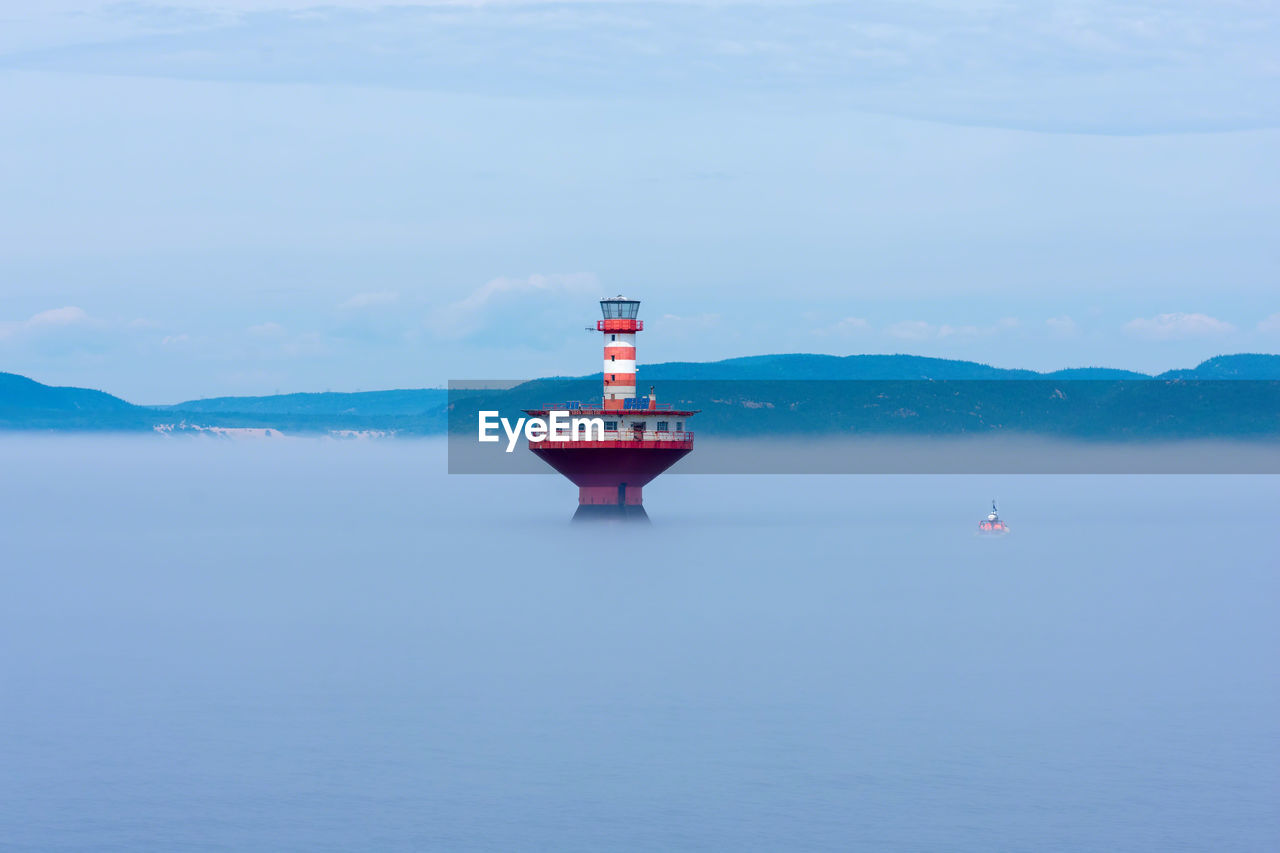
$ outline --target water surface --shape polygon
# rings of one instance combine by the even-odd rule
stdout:
[[[1276,513],[1280,488],[1277,477],[904,476],[900,477],[667,476],[645,490],[652,528],[571,528],[574,489],[555,477],[446,477],[442,443],[66,438],[0,438],[0,846],[7,850],[1007,850],[1252,851],[1280,847],[1280,684]],[[972,531],[994,495],[1015,533],[999,542],[976,539]]]

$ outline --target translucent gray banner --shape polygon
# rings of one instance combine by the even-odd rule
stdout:
[[[664,382],[654,390],[657,409],[698,412],[680,420],[680,428],[692,434],[693,448],[669,472],[696,474],[1179,473],[1280,473],[1280,382],[1243,380],[1186,381],[898,380],[850,381],[691,380]],[[514,431],[528,410],[556,409],[587,417],[599,406],[599,379],[517,381],[484,380],[449,383],[449,473],[466,474],[555,473],[531,452],[523,433],[513,442],[506,430],[498,429],[499,442],[478,441],[480,411],[495,412]],[[647,397],[617,416],[623,431],[648,408]],[[661,425],[666,430],[677,426],[674,415]],[[574,452],[599,453],[609,448],[595,447]]]

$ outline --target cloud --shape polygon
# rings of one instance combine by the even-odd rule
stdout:
[[[12,337],[24,334],[34,334],[66,327],[92,323],[92,319],[84,310],[74,305],[39,312],[24,321],[12,322],[0,322],[0,338]]]
[[[1052,317],[1046,320],[1045,324],[1051,336],[1061,338],[1073,337],[1079,332],[1079,327],[1072,317],[1065,315],[1056,317]]]
[[[62,307],[37,313],[26,321],[26,327],[33,328],[56,326],[67,326],[85,322],[89,320],[88,314],[78,307],[72,306]]]
[[[330,349],[329,340],[319,332],[307,332],[296,335],[280,344],[277,351],[280,356],[287,358],[308,358],[317,356],[327,353]]]
[[[922,321],[902,321],[886,327],[884,331],[887,336],[905,340],[924,340],[935,336],[937,330],[932,324]]]
[[[958,123],[1098,131],[1274,126],[1275,99],[1254,96],[1274,75],[1275,6],[1263,2],[1154,4],[1148,0],[1073,0],[1036,4],[928,1],[896,4],[800,3],[788,0],[742,3],[705,0],[645,3],[518,0],[190,0],[153,3],[110,0],[42,0],[6,16],[9,62],[60,70],[136,73],[159,77],[189,75],[204,79],[311,82],[431,89],[447,78],[454,89],[554,95],[611,92],[624,82],[632,91],[678,89],[723,92],[766,83],[771,90],[839,93],[863,109]],[[519,31],[522,49],[516,61],[503,56],[509,33]],[[267,57],[256,49],[266,33],[276,49]],[[980,91],[982,98],[956,98],[956,92]],[[335,45],[350,62],[331,62]],[[415,47],[430,40],[429,57]]]
[[[1257,331],[1269,334],[1276,333],[1280,333],[1280,313],[1275,313],[1265,318],[1257,324]]]
[[[937,325],[923,321],[905,321],[893,324],[885,328],[884,333],[890,337],[905,340],[920,341],[934,339],[986,337],[1015,329],[1021,325],[1017,318],[1007,317],[999,320],[996,324],[989,326],[941,324]]]
[[[380,291],[376,292],[357,293],[340,304],[339,308],[345,310],[355,310],[392,305],[398,303],[400,294],[396,291]]]
[[[1021,323],[1015,318],[1007,317],[1001,319],[995,324],[991,326],[981,326],[969,325],[955,326],[944,324],[938,328],[937,338],[960,337],[982,337],[992,335],[1019,327]]]
[[[271,321],[249,327],[246,331],[254,340],[247,351],[256,359],[310,357],[328,352],[330,348],[330,339],[319,331],[291,332],[281,324]]]
[[[596,277],[589,273],[534,275],[523,278],[499,277],[486,282],[462,299],[449,304],[435,311],[428,319],[427,326],[441,337],[454,339],[465,337],[502,319],[515,323],[528,319],[526,312],[545,306],[548,300],[571,296],[577,298],[589,294],[599,294],[599,287]]]
[[[697,315],[678,315],[670,313],[666,313],[661,316],[664,321],[676,323],[689,323],[701,325],[714,325],[720,321],[721,315],[717,313],[705,313]]]
[[[814,330],[814,334],[820,336],[848,336],[870,332],[872,328],[870,323],[864,318],[850,316],[842,319],[830,325]]]
[[[266,322],[261,324],[250,326],[246,331],[251,335],[255,337],[268,338],[276,338],[284,336],[286,332],[285,328],[280,324],[273,322]]]
[[[1221,336],[1234,332],[1236,328],[1228,322],[1198,313],[1163,313],[1150,318],[1135,318],[1124,326],[1126,332],[1138,338],[1160,341]]]
[[[651,328],[660,329],[663,337],[672,340],[698,340],[704,338],[711,330],[719,328],[722,318],[720,314],[707,312],[693,315],[681,315],[665,313],[653,320]]]

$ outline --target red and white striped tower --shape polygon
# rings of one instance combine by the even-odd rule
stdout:
[[[601,300],[603,319],[597,322],[597,329],[604,334],[603,387],[603,408],[608,411],[624,409],[624,401],[636,397],[636,333],[643,329],[643,321],[636,320],[640,302],[619,296]]]

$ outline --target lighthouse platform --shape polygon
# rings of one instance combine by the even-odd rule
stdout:
[[[643,487],[693,450],[694,433],[683,428],[685,420],[696,414],[696,410],[664,408],[630,408],[622,410],[576,404],[527,410],[529,416],[547,417],[551,411],[569,411],[576,417],[599,417],[605,421],[604,440],[543,439],[529,441],[529,449],[579,488],[578,509],[573,517],[575,521],[606,519],[636,521],[648,521],[643,505]]]

